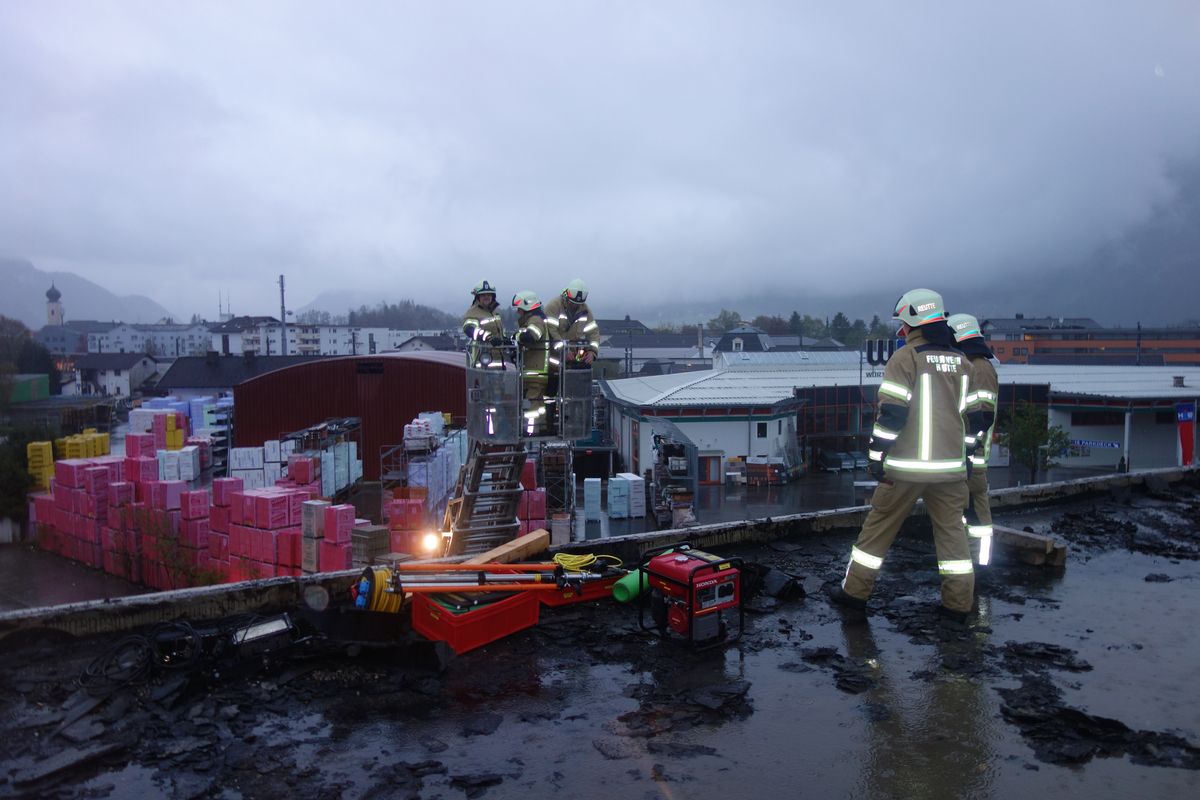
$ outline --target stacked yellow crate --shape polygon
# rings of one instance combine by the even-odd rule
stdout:
[[[27,452],[28,470],[42,489],[48,490],[54,473],[54,456],[53,443],[49,441],[32,442],[27,445]]]
[[[57,460],[66,458],[66,437],[61,437],[54,440],[54,458]]]
[[[65,438],[65,458],[72,459],[88,458],[90,456],[88,452],[87,441],[82,435],[72,435]]]
[[[175,413],[166,414],[167,442],[167,450],[177,450],[183,447],[185,435],[185,431],[177,426],[177,417]]]

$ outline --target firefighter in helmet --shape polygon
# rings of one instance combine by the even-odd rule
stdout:
[[[565,359],[565,368],[589,368],[599,353],[600,334],[596,320],[587,304],[588,290],[584,282],[576,277],[565,287],[559,296],[550,301],[545,308],[546,319],[552,342],[552,364],[557,364],[559,359]]]
[[[549,363],[549,335],[547,329],[547,320],[541,301],[533,291],[525,290],[513,296],[512,305],[517,311],[517,326],[516,341],[520,349],[520,362],[524,397],[523,410],[527,435],[532,436],[543,424],[546,413],[545,396]]]
[[[997,372],[990,359],[994,357],[984,337],[978,320],[970,314],[954,314],[947,321],[954,333],[958,348],[971,362],[973,382],[967,398],[968,420],[968,456],[973,468],[968,480],[969,500],[964,520],[969,540],[978,540],[977,564],[985,567],[990,561],[993,528],[988,491],[987,467],[996,417],[999,389]]]
[[[469,362],[472,366],[481,367],[504,368],[502,352],[496,347],[503,343],[504,334],[502,321],[498,309],[496,288],[488,280],[482,280],[473,287],[472,292],[474,301],[464,314],[462,330],[468,341]]]
[[[888,359],[879,391],[878,410],[868,449],[868,472],[880,482],[871,498],[871,509],[853,548],[842,585],[829,588],[830,599],[853,615],[862,616],[887,552],[918,498],[923,499],[933,528],[941,585],[941,613],[957,621],[965,621],[973,605],[974,576],[970,550],[961,519],[967,503],[966,404],[971,378],[968,358],[954,348],[954,335],[947,324],[942,297],[929,289],[913,289],[900,297],[893,313],[907,344]]]

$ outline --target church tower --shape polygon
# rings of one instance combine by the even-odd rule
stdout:
[[[53,284],[46,293],[47,301],[47,324],[53,326],[61,326],[65,323],[61,298],[61,293]]]

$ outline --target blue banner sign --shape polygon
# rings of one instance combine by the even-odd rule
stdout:
[[[1121,445],[1119,442],[1100,440],[1093,440],[1073,439],[1069,441],[1073,445],[1081,447],[1116,449],[1121,449]]]

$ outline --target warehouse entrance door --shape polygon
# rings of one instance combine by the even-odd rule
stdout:
[[[698,460],[699,472],[699,483],[702,485],[719,485],[723,482],[721,472],[722,455],[710,455],[708,456],[699,456]]]

